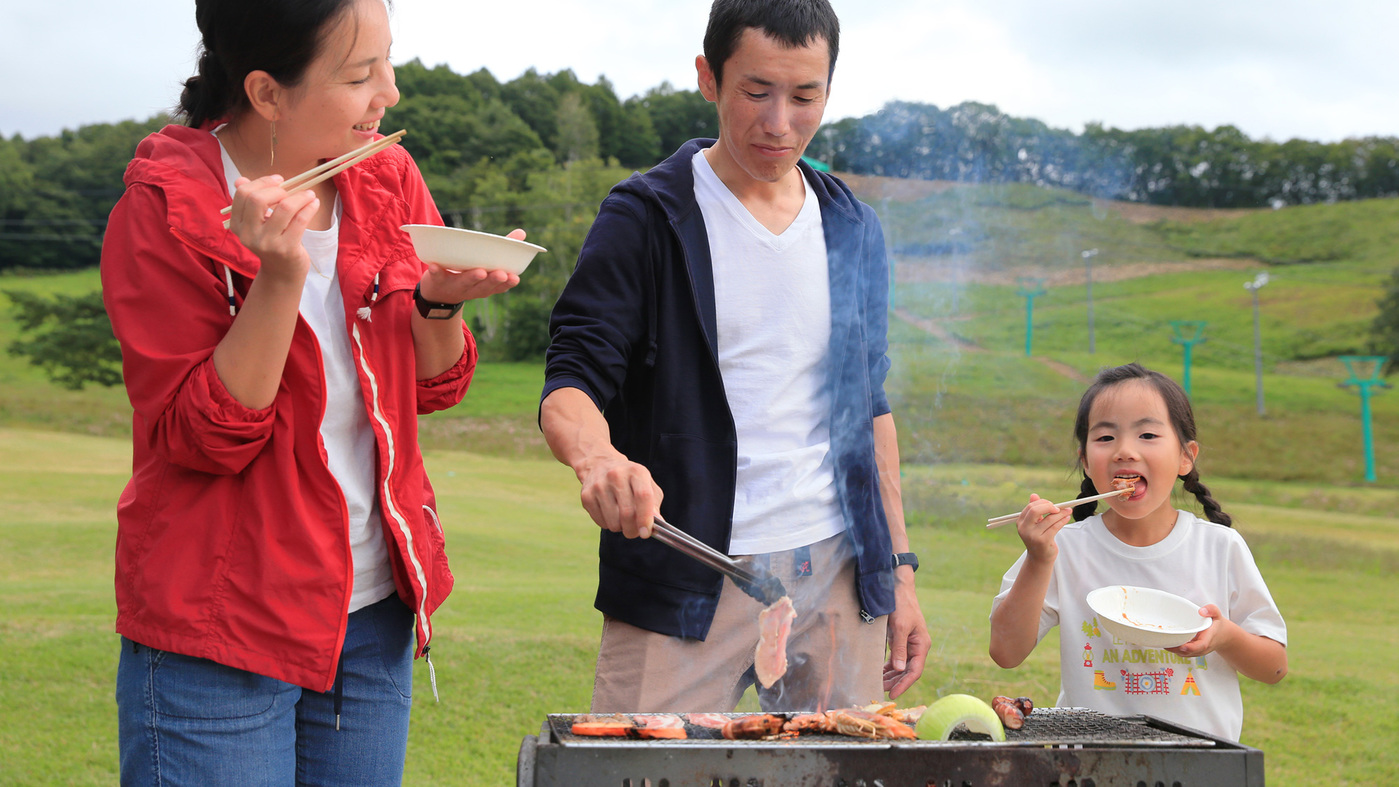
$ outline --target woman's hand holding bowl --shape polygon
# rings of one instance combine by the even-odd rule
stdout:
[[[483,298],[502,293],[518,285],[520,281],[520,275],[502,270],[491,270],[480,268],[454,270],[429,261],[421,282],[421,292],[425,299],[445,303],[454,303]],[[522,229],[515,229],[506,236],[518,240],[523,240],[527,233]]]

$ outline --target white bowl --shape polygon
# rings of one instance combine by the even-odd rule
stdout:
[[[497,235],[456,228],[431,225],[408,224],[400,227],[409,234],[417,254],[423,261],[436,263],[448,268],[461,270],[478,268],[507,271],[518,275],[526,269],[537,253],[547,251],[543,247],[524,241]]]
[[[1097,615],[1098,622],[1118,638],[1143,647],[1156,648],[1176,647],[1189,641],[1198,633],[1209,627],[1213,620],[1199,615],[1200,605],[1173,594],[1150,588],[1114,585],[1096,589],[1088,594],[1087,603]]]

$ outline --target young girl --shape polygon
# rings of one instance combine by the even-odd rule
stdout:
[[[1110,497],[1110,511],[1095,516],[1096,502],[1065,511],[1033,493],[1016,524],[1027,550],[1005,575],[992,607],[990,655],[1003,669],[1018,666],[1052,627],[1061,624],[1061,689],[1058,706],[1086,707],[1117,715],[1148,714],[1230,740],[1238,740],[1244,718],[1237,674],[1272,684],[1287,674],[1286,627],[1242,538],[1199,479],[1195,423],[1188,398],[1175,381],[1134,363],[1102,371],[1081,399],[1074,428],[1084,497],[1113,489],[1114,478],[1132,483],[1131,497]],[[1085,597],[1093,589],[1116,584],[1151,587],[1191,599],[1213,623],[1188,643],[1168,650],[1146,649],[1114,639],[1101,628]],[[1170,498],[1177,478],[1200,501],[1208,521],[1172,507]]]
[[[133,408],[133,474],[118,504],[115,587],[121,648],[116,684],[122,784],[397,784],[402,778],[412,692],[412,661],[428,651],[434,612],[452,587],[434,500],[417,442],[417,415],[454,406],[465,394],[476,360],[475,344],[457,311],[462,301],[498,293],[519,283],[513,273],[474,271],[456,274],[419,260],[401,224],[442,223],[415,163],[396,145],[312,189],[289,195],[282,181],[376,139],[385,110],[397,102],[386,0],[197,0],[194,11],[203,39],[198,74],[187,82],[179,105],[188,125],[168,127],[142,141],[125,175],[127,190],[110,217],[101,263],[104,300],[122,350],[124,379]],[[220,211],[231,204],[229,230]]]

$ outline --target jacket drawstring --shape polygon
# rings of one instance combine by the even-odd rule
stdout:
[[[235,292],[231,269],[226,265],[224,265],[225,276],[227,287],[227,297],[231,316],[236,316],[236,305]]]
[[[376,273],[370,300],[370,306],[360,307],[356,313],[358,318],[365,321],[372,321],[371,308],[377,301],[380,290],[380,275]],[[231,316],[236,316],[236,295],[231,270],[226,264],[224,267],[227,290],[227,297]]]
[[[430,647],[424,647],[423,652],[423,656],[428,666],[431,686],[434,696],[434,701],[440,703],[440,697],[438,693],[438,689],[435,668],[430,657]]]
[[[336,730],[340,731],[340,720],[343,702],[343,685],[344,681],[343,668],[343,654],[337,662],[336,676],[332,690],[333,692],[333,709],[336,721]]]
[[[366,321],[372,321],[371,311],[372,307],[377,301],[380,289],[380,276],[377,272],[374,279],[370,302],[370,306],[361,307],[357,310],[356,314],[359,319]]]

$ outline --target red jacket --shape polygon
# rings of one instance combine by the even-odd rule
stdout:
[[[345,632],[353,576],[345,501],[326,464],[319,432],[326,389],[317,339],[299,318],[276,400],[266,409],[252,410],[232,399],[213,368],[212,351],[231,326],[230,299],[240,305],[260,264],[222,224],[221,208],[230,204],[219,147],[210,131],[171,125],[143,140],[125,174],[127,190],[112,212],[103,246],[101,268],[104,301],[122,351],[125,382],[133,409],[133,475],[119,501],[116,552],[117,632],[150,647],[196,656],[321,691],[331,689]],[[451,407],[462,399],[475,366],[476,348],[469,331],[465,353],[453,368],[431,380],[417,381],[410,324],[413,288],[425,270],[400,224],[441,222],[419,171],[407,152],[396,145],[335,178],[342,205],[338,267],[352,349],[377,447],[376,486],[398,595],[416,612],[419,656],[432,637],[431,615],[453,586],[432,490],[424,470],[417,438],[417,415]]]

